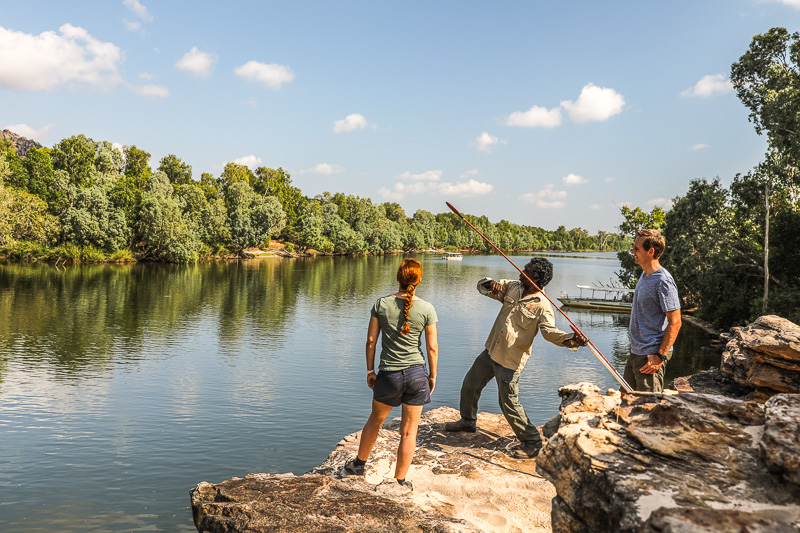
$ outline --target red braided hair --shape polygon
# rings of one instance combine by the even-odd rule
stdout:
[[[417,260],[409,258],[403,261],[398,270],[397,279],[401,291],[405,290],[407,294],[404,312],[405,321],[400,333],[404,335],[409,333],[410,327],[408,322],[409,318],[409,311],[412,305],[413,297],[415,293],[416,286],[420,283],[422,275],[422,269],[421,264]]]

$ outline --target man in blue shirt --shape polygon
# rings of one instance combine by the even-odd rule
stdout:
[[[665,367],[672,354],[672,348],[682,324],[679,301],[676,284],[670,273],[660,265],[659,259],[665,248],[665,238],[656,230],[647,229],[637,231],[637,236],[632,251],[635,263],[643,269],[635,290],[629,330],[631,345],[629,358],[624,373],[624,379],[637,391],[661,392],[663,387]]]

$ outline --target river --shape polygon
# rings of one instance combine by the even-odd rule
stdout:
[[[0,529],[6,532],[85,531],[194,531],[188,491],[200,481],[216,482],[253,472],[302,473],[322,462],[342,437],[360,429],[369,414],[371,393],[365,384],[364,346],[370,307],[377,298],[396,291],[395,275],[400,256],[356,258],[266,259],[181,266],[156,264],[69,266],[0,264],[0,468]],[[474,286],[481,276],[516,278],[518,274],[501,256],[467,256],[461,261],[445,261],[430,255],[418,256],[425,273],[417,294],[435,305],[439,318],[440,359],[438,385],[428,409],[445,405],[457,408],[461,380],[475,356],[480,352],[500,304],[477,293]],[[520,399],[534,423],[543,424],[559,410],[558,387],[589,380],[604,388],[618,386],[586,348],[572,352],[537,338],[520,383]],[[556,273],[546,292],[554,299],[562,290],[574,292],[575,285],[614,280],[619,264],[614,254],[549,254]],[[569,315],[621,372],[626,358],[628,314],[568,310]],[[684,322],[666,380],[720,364],[718,354],[699,349],[709,341],[701,331]],[[479,409],[499,414],[495,384],[488,384]],[[568,323],[557,314],[557,326],[568,331]],[[530,256],[511,257],[521,267]]]

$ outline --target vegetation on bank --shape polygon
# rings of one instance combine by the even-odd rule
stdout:
[[[299,251],[311,249],[333,254],[357,254],[437,248],[492,252],[491,248],[452,212],[436,214],[421,210],[408,217],[398,203],[375,204],[368,198],[327,192],[310,199],[303,195],[284,170],[261,167],[253,171],[240,164],[228,163],[218,178],[205,172],[196,180],[189,165],[173,154],[163,158],[155,171],[150,168],[150,154],[132,145],[118,151],[110,143],[76,135],[49,148],[31,148],[22,159],[8,141],[0,142],[0,253],[8,258],[82,262],[140,260],[191,262],[203,257],[242,253],[245,249],[264,245],[275,236]],[[728,188],[718,179],[694,179],[686,193],[675,198],[671,210],[622,207],[621,234],[563,228],[552,231],[469,215],[468,219],[502,249],[510,251],[555,250],[619,250],[621,282],[633,286],[639,275],[628,251],[636,230],[647,226],[662,229],[668,244],[662,261],[677,281],[684,308],[696,308],[698,316],[724,328],[746,322],[761,314],[774,313],[800,323],[800,106],[800,34],[777,28],[753,38],[748,50],[731,67],[731,81],[758,134],[766,134],[769,146],[763,162],[734,178]]]
[[[193,262],[199,258],[242,253],[246,248],[265,247],[271,238],[279,238],[300,251],[311,249],[332,254],[358,254],[436,248],[492,252],[491,248],[453,213],[433,214],[422,209],[408,217],[398,203],[374,204],[370,198],[326,192],[313,198],[306,198],[284,170],[260,167],[253,171],[237,163],[228,163],[218,178],[205,172],[196,181],[190,166],[174,155],[163,157],[155,171],[150,166],[150,154],[132,145],[119,150],[106,141],[97,142],[80,134],[60,141],[51,148],[30,148],[22,159],[7,139],[0,146],[0,254],[10,258],[76,261],[93,261],[134,259],[171,262]],[[562,226],[554,231],[514,224],[504,220],[493,225],[485,216],[468,216],[471,221],[504,250],[623,250],[630,244],[618,234],[602,232],[592,236],[582,228],[568,230]]]
[[[757,134],[767,134],[768,149],[763,162],[745,173],[736,175],[728,188],[718,180],[697,179],[692,181],[687,192],[675,198],[670,211],[623,208],[624,223],[619,227],[623,234],[632,237],[637,229],[645,227],[659,228],[666,238],[667,246],[662,262],[675,278],[685,308],[696,308],[698,316],[724,328],[745,323],[763,314],[776,314],[800,324],[800,34],[774,27],[767,33],[754,36],[749,48],[731,68],[731,81],[740,99],[750,111],[749,120],[754,124]],[[623,266],[619,279],[632,284],[639,276],[630,254],[624,253],[619,255]]]

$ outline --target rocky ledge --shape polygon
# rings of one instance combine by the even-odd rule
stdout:
[[[359,433],[346,436],[323,464],[302,476],[254,474],[216,484],[201,483],[190,492],[194,518],[198,531],[418,532],[605,532],[800,532],[800,367],[800,326],[769,315],[744,328],[731,329],[719,368],[675,381],[678,390],[660,394],[604,392],[588,382],[562,387],[560,413],[543,427],[547,443],[536,460],[516,460],[506,453],[515,440],[502,416],[480,413],[477,434],[446,434],[442,423],[459,418],[456,410],[444,407],[424,413],[420,426],[417,452],[408,477],[414,484],[413,492],[398,492],[396,484],[380,485],[382,480],[391,478],[398,439],[398,418],[383,427],[365,477],[342,477],[342,465],[356,453]]]
[[[553,486],[535,471],[535,461],[510,458],[507,452],[516,440],[502,415],[479,413],[479,431],[473,434],[444,432],[444,422],[459,419],[458,411],[443,407],[424,413],[419,427],[417,452],[407,478],[413,481],[413,491],[400,491],[396,483],[381,485],[382,480],[393,480],[394,461],[399,438],[399,418],[387,423],[381,431],[364,477],[342,476],[343,464],[356,454],[360,432],[349,435],[339,442],[326,461],[303,476],[254,474],[216,484],[200,483],[190,494],[196,528],[202,532],[384,532],[468,532],[491,531],[550,532],[551,499],[556,495]]]

